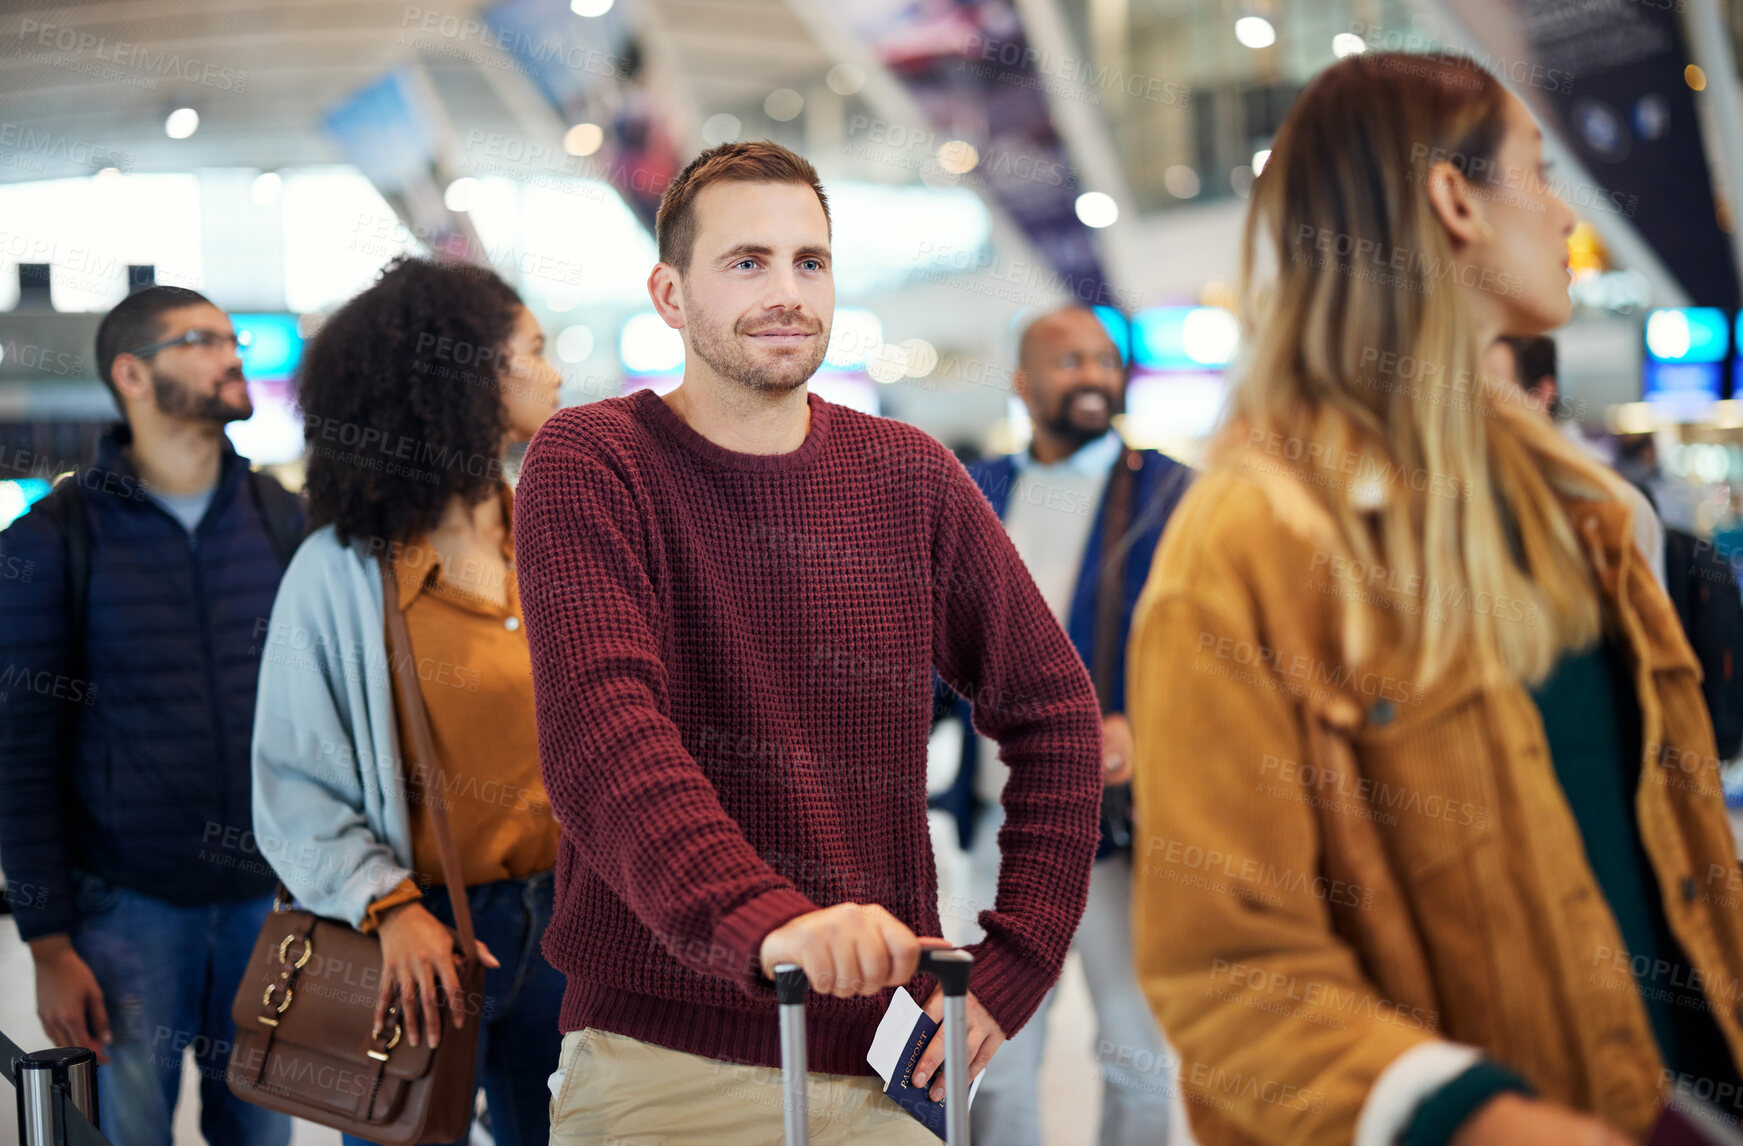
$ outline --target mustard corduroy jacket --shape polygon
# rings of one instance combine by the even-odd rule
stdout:
[[[1323,514],[1295,481],[1261,482],[1237,464],[1201,476],[1172,519],[1138,608],[1131,644],[1129,712],[1136,736],[1135,953],[1141,984],[1181,1060],[1181,1083],[1194,1130],[1204,1146],[1243,1143],[1349,1146],[1373,1082],[1402,1052],[1431,1039],[1472,1045],[1525,1076],[1545,1098],[1587,1110],[1640,1139],[1670,1087],[1620,933],[1593,875],[1528,690],[1514,683],[1487,686],[1463,663],[1424,689],[1385,634],[1397,617],[1377,603],[1376,583],[1388,576],[1333,557]],[[1743,1057],[1743,891],[1696,662],[1671,607],[1632,542],[1626,509],[1614,503],[1567,502],[1635,669],[1645,760],[1635,806],[1671,926],[1695,970],[1681,986],[1682,1005],[1710,1005],[1734,1056]],[[1340,661],[1342,610],[1373,609],[1378,646],[1362,665]],[[1497,610],[1522,624],[1535,619],[1520,601],[1444,600],[1403,585],[1404,608]]]

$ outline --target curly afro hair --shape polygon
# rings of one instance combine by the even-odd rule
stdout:
[[[487,268],[407,257],[391,261],[374,284],[340,308],[322,326],[303,355],[295,385],[309,447],[306,484],[312,529],[331,523],[342,544],[357,538],[403,543],[436,526],[449,499],[456,493],[473,505],[494,494],[502,480],[501,449],[508,425],[500,394],[499,371],[505,364],[506,346],[523,303],[515,291]]]

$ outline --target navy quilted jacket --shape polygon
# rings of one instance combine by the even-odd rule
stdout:
[[[69,656],[62,532],[36,507],[0,534],[0,862],[23,937],[73,930],[77,922],[75,871],[89,872],[178,906],[222,902],[266,894],[275,885],[269,862],[251,832],[250,741],[260,649],[281,572],[244,459],[225,446],[214,497],[193,535],[145,494],[122,447],[131,439],[123,426],[104,437],[94,466],[77,474],[92,539],[84,657]]]

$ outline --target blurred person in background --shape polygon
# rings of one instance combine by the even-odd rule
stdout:
[[[1714,531],[1713,544],[1720,554],[1735,569],[1743,568],[1743,485],[1732,487],[1729,492],[1726,517]]]
[[[1575,216],[1546,186],[1541,136],[1524,105],[1475,63],[1453,57],[1363,53],[1330,67],[1300,95],[1255,186],[1245,248],[1250,359],[1207,467],[1178,509],[1138,608],[1130,700],[1138,756],[1135,927],[1140,979],[1182,1061],[1195,1130],[1205,1143],[1599,1146],[1641,1141],[1672,1094],[1738,1095],[1743,937],[1735,854],[1695,660],[1665,594],[1648,574],[1617,477],[1571,446],[1539,412],[1478,380],[1481,355],[1500,334],[1541,334],[1569,317],[1567,241]],[[1275,277],[1252,274],[1274,252]]]
[[[1703,495],[1701,486],[1692,478],[1676,476],[1664,470],[1658,448],[1657,433],[1620,435],[1617,440],[1616,469],[1649,496],[1663,524],[1667,527],[1694,533],[1700,532],[1700,507]]]
[[[1504,335],[1491,344],[1484,362],[1485,373],[1515,384],[1557,427],[1563,436],[1594,459],[1608,466],[1613,460],[1585,437],[1567,402],[1561,396],[1558,379],[1556,342],[1547,335],[1512,336]],[[1633,511],[1634,539],[1656,581],[1665,586],[1665,531],[1649,499],[1630,483],[1625,483],[1619,490]]]
[[[660,260],[648,278],[655,309],[685,339],[684,381],[665,397],[648,390],[563,411],[533,441],[522,472],[517,558],[528,614],[544,775],[563,826],[558,904],[546,951],[567,974],[562,1071],[553,1082],[553,1143],[633,1141],[768,1143],[780,1135],[780,1037],[770,973],[781,962],[802,966],[814,991],[807,1017],[812,1116],[824,1126],[813,1142],[935,1142],[930,1132],[886,1096],[865,1057],[897,986],[937,1020],[943,1008],[935,983],[915,976],[922,946],[942,944],[925,797],[934,670],[972,699],[975,724],[998,740],[1011,770],[997,904],[983,914],[966,1007],[970,1076],[1026,1023],[1058,976],[1087,894],[1100,789],[1099,721],[1088,676],[986,502],[955,458],[919,429],[826,402],[806,387],[823,360],[835,309],[828,199],[810,162],[766,140],[705,150],[666,189],[656,220]],[[943,1039],[933,1038],[914,1064],[913,1082],[941,1100]]]
[[[511,288],[485,267],[406,258],[391,263],[375,283],[324,322],[299,367],[297,392],[310,445],[307,486],[313,530],[286,575],[271,617],[253,745],[255,833],[283,856],[319,855],[317,864],[279,861],[279,875],[303,907],[380,935],[383,965],[375,1024],[386,1030],[393,1005],[411,1046],[440,1043],[436,988],[459,990],[451,892],[466,895],[486,972],[480,1006],[453,1008],[454,1024],[480,1020],[477,1071],[498,1146],[537,1146],[549,1138],[547,1076],[556,1068],[562,977],[544,958],[540,947],[551,913],[558,830],[540,781],[528,647],[513,567],[514,500],[501,467],[510,445],[527,442],[558,406],[561,377],[547,361],[538,322]],[[405,711],[388,668],[381,566],[390,562],[418,667],[437,763],[465,888],[447,889],[428,807],[431,776],[410,767]]]
[[[1034,435],[1027,451],[972,464],[969,472],[989,500],[1055,618],[1063,625],[1091,675],[1101,705],[1104,799],[1102,835],[1088,900],[1073,946],[1081,957],[1096,1017],[1096,1055],[1104,1083],[1099,1140],[1106,1146],[1169,1142],[1175,1065],[1137,984],[1132,962],[1130,919],[1131,868],[1129,798],[1132,769],[1131,727],[1125,712],[1126,642],[1131,616],[1164,526],[1187,483],[1190,470],[1158,451],[1129,449],[1112,423],[1124,411],[1127,380],[1121,353],[1092,309],[1072,307],[1042,315],[1023,331],[1013,386],[1028,408]],[[959,816],[959,836],[969,851],[973,902],[990,905],[996,896],[1003,810],[999,804],[1008,772],[991,740],[973,734],[968,704],[956,698],[955,710],[965,730],[962,763],[951,792],[940,802]],[[1041,1143],[1038,1098],[1047,1019],[1056,991],[1050,991],[1033,1019],[991,1062],[972,1112],[975,1138],[1015,1146]]]
[[[273,874],[251,851],[214,845],[246,830],[251,796],[247,749],[260,659],[255,636],[305,524],[301,502],[234,452],[223,427],[253,414],[235,332],[227,315],[196,291],[159,285],[135,292],[103,317],[95,340],[98,369],[125,419],[102,437],[94,465],[68,477],[0,536],[0,562],[24,562],[32,571],[0,592],[0,769],[0,844],[19,928],[34,958],[39,1016],[53,1046],[84,1046],[99,1055],[100,1122],[116,1146],[169,1146],[186,1048],[192,1046],[200,1073],[200,1128],[211,1146],[284,1146],[291,1121],[234,1098],[225,1084],[233,998],[271,901]]]

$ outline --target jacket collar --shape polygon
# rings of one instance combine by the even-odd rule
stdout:
[[[127,449],[133,442],[132,429],[125,421],[113,423],[99,438],[93,469],[126,477],[139,482],[139,476]],[[222,488],[236,475],[248,468],[249,463],[236,452],[227,435],[221,435],[219,471],[215,488]]]
[[[1618,501],[1567,497],[1564,504],[1574,528],[1583,541],[1596,578],[1607,601],[1624,614],[1625,636],[1639,658],[1651,669],[1699,667],[1685,636],[1680,619],[1663,590],[1654,581],[1650,567],[1635,545],[1631,508]],[[1635,624],[1628,625],[1626,616],[1633,616]]]

